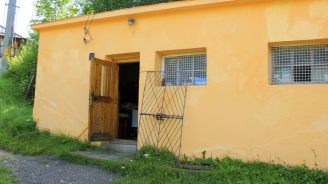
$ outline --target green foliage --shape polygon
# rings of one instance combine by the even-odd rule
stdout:
[[[297,184],[301,183],[316,184],[323,184],[328,183],[328,173],[315,169],[310,169],[304,166],[298,167],[287,167],[276,164],[271,164],[260,162],[245,162],[228,158],[221,159],[216,159],[211,161],[208,158],[207,162],[210,166],[210,170],[196,171],[189,171],[178,169],[173,167],[165,167],[160,163],[155,164],[144,162],[140,162],[138,161],[127,166],[129,172],[126,173],[126,177],[117,183],[195,183],[212,183],[225,184],[229,183],[233,184],[237,183],[250,184],[256,183],[260,184],[264,183],[287,184]],[[135,167],[135,170],[128,167]],[[190,162],[194,164],[194,161]]]
[[[39,131],[36,127],[34,122],[27,118],[25,121],[17,121],[15,115],[9,115],[10,112],[16,114],[21,110],[17,109],[13,109],[4,114],[5,118],[0,117],[0,148],[16,153],[19,153],[29,155],[48,155],[56,157],[59,157],[75,151],[94,149],[93,147],[86,143],[81,142],[72,138],[64,136],[55,136],[46,131]],[[12,122],[7,119],[11,118]],[[25,116],[25,114],[22,115]]]
[[[67,18],[78,15],[102,12],[106,11],[110,11],[120,9],[133,7],[167,2],[180,1],[178,0],[36,0],[35,4],[36,10],[37,19],[32,21],[36,23],[46,22],[64,19]]]
[[[180,1],[178,0],[87,0],[86,4],[85,2],[84,11],[86,13],[91,11],[89,10],[93,10],[96,13],[107,11],[110,11],[120,9],[133,7],[147,5],[161,3],[167,2]]]
[[[19,183],[16,177],[15,177],[10,169],[5,167],[0,163],[0,184],[17,184]],[[0,158],[0,162],[2,161]]]
[[[38,34],[35,32],[30,33],[30,34],[26,44],[22,46],[21,50],[20,50],[19,54],[10,61],[9,62],[9,69],[6,75],[8,77],[14,79],[15,83],[17,83],[19,87],[18,91],[19,90],[22,94],[25,91],[28,86],[33,75],[35,75],[36,71],[36,67],[38,52]]]
[[[218,164],[218,160],[217,159],[207,158],[206,159],[196,158],[198,157],[191,159],[187,157],[185,157],[179,162],[182,164],[188,164],[200,166],[213,166]]]
[[[86,0],[36,0],[35,4],[36,10],[36,14],[38,18],[39,19],[33,20],[35,23],[46,22],[64,19],[67,18],[81,14],[82,6],[84,6],[83,2]]]
[[[137,160],[141,162],[145,162],[149,163],[151,162],[157,164],[155,163],[160,163],[162,166],[167,165],[173,166],[178,160],[173,153],[172,154],[169,150],[163,149],[155,149],[154,147],[150,146],[145,146],[139,150],[137,155],[136,158]]]
[[[22,99],[22,93],[18,90],[18,86],[17,85],[13,79],[1,78],[0,79],[0,110],[8,107],[10,103],[10,105],[17,104],[18,106],[20,99]],[[0,116],[1,118],[1,113]]]

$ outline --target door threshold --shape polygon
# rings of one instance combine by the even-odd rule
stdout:
[[[137,141],[136,140],[132,140],[118,139],[112,139],[110,142],[110,144],[116,144],[131,145],[136,145],[137,143]]]
[[[112,136],[111,136],[108,134],[96,134],[89,137],[89,139],[90,142],[107,141],[111,141],[112,140]]]

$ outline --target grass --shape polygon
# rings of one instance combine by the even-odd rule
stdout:
[[[18,182],[15,176],[13,175],[11,170],[7,168],[0,165],[0,184],[17,184]]]
[[[32,119],[32,106],[30,101],[23,100],[22,96],[17,92],[15,82],[9,79],[0,79],[0,148],[5,149],[14,153],[19,153],[29,155],[39,155],[43,154],[58,157],[76,151],[95,149],[90,145],[65,136],[55,136],[46,131],[39,131]]]
[[[18,184],[18,181],[16,177],[15,177],[10,169],[2,165],[2,163],[0,163],[0,184]]]
[[[62,159],[76,164],[89,165],[95,166],[114,173],[120,174],[125,177],[115,182],[120,184],[139,183],[145,184],[150,183],[197,183],[248,184],[262,183],[275,184],[328,184],[328,173],[318,169],[310,169],[304,166],[292,167],[276,164],[272,164],[254,161],[255,162],[244,162],[240,160],[227,158],[219,159],[191,159],[185,158],[181,163],[200,165],[206,165],[208,170],[193,172],[180,169],[176,166],[177,160],[175,156],[166,150],[157,150],[151,147],[144,147],[139,151],[135,160],[127,163],[114,161],[107,161],[87,158],[73,154],[73,152],[85,150],[98,149],[86,143],[68,137],[51,135],[49,132],[39,131],[32,120],[31,113],[32,106],[31,102],[23,100],[21,94],[17,92],[15,83],[9,79],[0,78],[0,148],[16,153],[28,155],[47,155]],[[0,167],[0,173],[10,172],[4,168],[4,172]]]

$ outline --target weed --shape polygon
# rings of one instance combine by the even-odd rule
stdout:
[[[137,161],[142,162],[157,164],[159,163],[163,166],[174,166],[177,161],[178,160],[174,154],[169,151],[165,149],[155,149],[154,147],[150,146],[143,146],[138,152],[138,153],[136,157]]]

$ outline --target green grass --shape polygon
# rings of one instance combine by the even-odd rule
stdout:
[[[180,162],[185,163],[199,165],[206,165],[208,170],[197,172],[193,172],[180,169],[176,166],[177,160],[175,156],[169,152],[164,150],[159,150],[149,147],[144,147],[139,151],[135,160],[127,163],[114,161],[108,161],[86,158],[73,154],[73,152],[94,149],[98,149],[86,143],[64,136],[55,136],[47,132],[37,130],[36,126],[31,117],[31,111],[32,107],[31,102],[23,100],[20,94],[16,90],[16,85],[12,80],[0,78],[0,148],[16,153],[31,155],[47,155],[69,161],[76,164],[89,165],[95,166],[111,172],[125,176],[115,183],[121,184],[138,183],[146,184],[149,183],[196,183],[239,184],[254,184],[259,183],[278,184],[328,184],[328,173],[318,169],[310,169],[304,166],[292,167],[276,164],[272,164],[260,162],[244,162],[240,160],[227,158],[219,159],[185,159]],[[6,169],[2,172],[7,173]]]
[[[0,184],[17,184],[19,183],[17,179],[13,174],[11,170],[9,168],[5,167],[0,163]]]
[[[23,99],[17,88],[14,81],[3,77],[0,81],[0,148],[5,149],[14,153],[19,153],[29,155],[43,155],[41,154],[57,157],[76,151],[95,149],[94,147],[86,143],[75,140],[66,136],[55,136],[46,131],[39,131],[32,119],[32,103]]]

